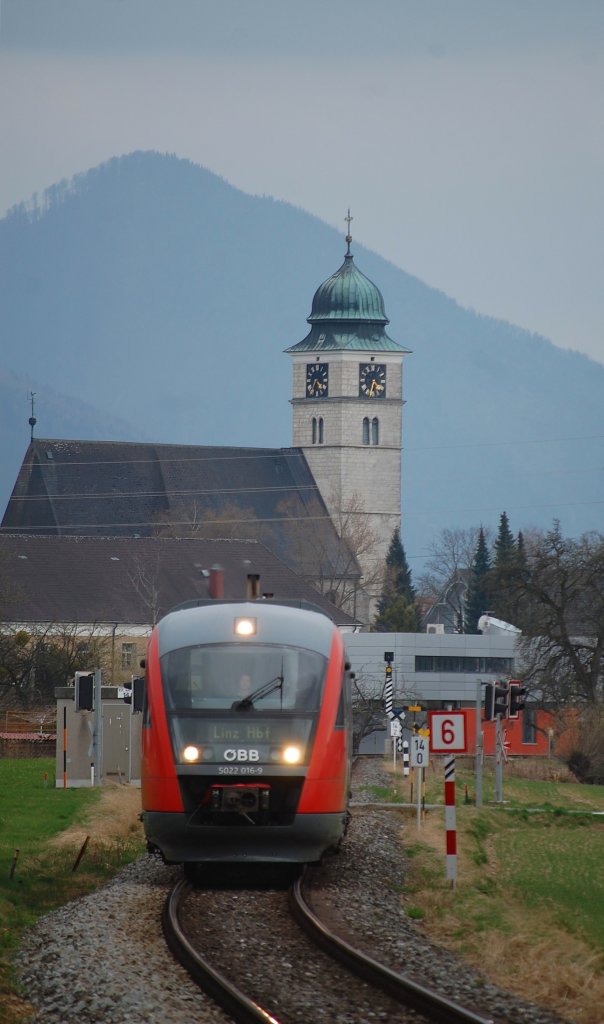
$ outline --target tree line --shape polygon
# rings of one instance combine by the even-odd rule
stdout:
[[[557,520],[549,531],[513,534],[505,511],[500,516],[498,532],[491,544],[488,531],[482,526],[474,530],[444,531],[435,543],[417,589],[414,585],[398,530],[394,532],[386,560],[383,587],[373,628],[380,631],[425,631],[426,610],[436,603],[446,606],[454,632],[479,633],[479,620],[485,613],[518,627],[522,634],[520,644],[527,682],[540,687],[557,706],[570,703],[599,704],[603,698],[604,642],[604,535],[594,532],[575,539],[565,538]]]
[[[398,531],[393,535],[384,572],[384,584],[373,629],[387,631],[425,630],[426,612],[436,604],[445,608],[449,623],[457,633],[479,633],[479,620],[485,613],[515,626],[521,631],[517,647],[521,675],[534,705],[546,707],[567,722],[572,711],[577,735],[570,765],[584,781],[604,780],[604,535],[595,531],[574,539],[565,537],[557,520],[549,531],[511,532],[508,515],[502,512],[494,539],[482,525],[474,530],[446,530],[436,539],[417,589],[413,584]]]

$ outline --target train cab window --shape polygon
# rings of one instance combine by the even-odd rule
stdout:
[[[308,763],[321,702],[328,659],[317,652],[299,648],[238,642],[186,648],[164,654],[160,660],[162,680],[170,733],[175,760],[182,765],[191,764],[191,757],[208,765],[221,764],[230,757],[235,743],[251,743],[259,763],[280,763],[286,751],[295,750],[300,765]]]
[[[160,661],[167,708],[171,711],[205,711],[226,710],[258,712],[289,712],[301,709],[315,712],[320,706],[326,666],[326,658],[317,652],[297,648],[241,643],[234,645],[210,645],[180,649],[165,654]]]

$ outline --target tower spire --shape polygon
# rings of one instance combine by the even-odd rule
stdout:
[[[352,237],[350,231],[350,222],[354,219],[350,212],[350,208],[348,208],[347,215],[344,219],[347,222],[348,228],[347,234],[345,239],[347,243],[347,250],[346,255],[351,256],[350,247],[352,241]]]
[[[30,392],[31,411],[31,415],[29,419],[29,423],[31,430],[31,442],[34,438],[34,428],[37,422],[36,418],[34,414],[34,401],[36,393]]]

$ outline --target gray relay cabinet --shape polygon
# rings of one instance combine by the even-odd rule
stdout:
[[[100,732],[101,736],[100,780],[95,778],[95,755],[93,739],[98,719],[95,710],[77,712],[75,701],[75,687],[69,686],[56,689],[57,709],[56,788],[71,788],[91,786],[107,780],[140,786],[140,760],[142,713],[133,711],[132,705],[124,701],[123,688],[102,685],[101,694]]]

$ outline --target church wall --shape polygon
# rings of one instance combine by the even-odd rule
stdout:
[[[404,349],[384,332],[387,322],[380,290],[355,267],[350,249],[351,238],[347,236],[348,249],[343,266],[316,290],[312,305],[311,335],[286,351],[292,356],[292,444],[302,449],[337,531],[356,535],[350,519],[350,512],[376,537],[368,550],[365,537],[354,550],[370,591],[375,594],[375,571],[382,568],[395,529],[401,526],[401,473]],[[315,391],[307,391],[308,367],[323,365],[310,379]],[[371,370],[377,370],[370,390]]]
[[[379,403],[379,407],[373,404],[369,407],[357,401],[340,399],[325,399],[318,403],[293,402],[293,444],[297,447],[312,446],[312,420],[321,417],[324,425],[323,443],[315,446],[325,448],[340,446],[363,452],[370,448],[376,455],[390,448],[401,453],[401,419],[400,404],[385,400]],[[371,427],[373,419],[377,419],[379,426],[379,445],[363,444],[363,421],[366,416]]]
[[[375,457],[377,449],[368,447],[346,448],[321,448],[318,446],[304,449],[305,456],[337,529],[342,518],[341,510],[345,510],[358,499],[359,505],[370,517],[370,528],[377,539],[371,550],[358,558],[366,578],[371,578],[375,570],[384,562],[394,529],[400,526],[401,463],[400,449],[380,450],[378,461]]]

